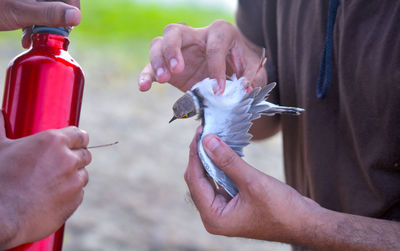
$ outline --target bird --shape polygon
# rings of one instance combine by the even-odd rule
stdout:
[[[235,151],[240,157],[244,157],[243,148],[248,145],[252,137],[249,131],[252,124],[252,120],[259,118],[263,115],[272,116],[276,114],[284,114],[299,115],[305,110],[297,107],[290,107],[277,105],[265,100],[276,85],[275,82],[265,85],[267,86],[254,88],[251,92],[247,91],[247,82],[244,77],[238,78],[233,74],[226,82],[225,91],[220,95],[214,94],[213,88],[218,85],[217,80],[215,79],[206,78],[196,84],[174,103],[173,108],[173,116],[169,123],[177,119],[185,119],[198,115],[198,119],[201,119],[203,130],[200,135],[197,143],[198,155],[207,173],[214,181],[217,188],[222,187],[233,198],[238,192],[237,186],[222,170],[218,168],[208,156],[204,150],[202,142],[205,135],[211,134],[215,134]]]

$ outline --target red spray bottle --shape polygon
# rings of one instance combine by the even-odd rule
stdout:
[[[84,83],[84,76],[81,68],[78,64],[69,54],[67,50],[69,43],[68,36],[71,29],[67,27],[54,27],[34,26],[33,31],[31,48],[18,56],[10,62],[7,72],[2,108],[4,114],[7,137],[13,139],[28,136],[46,130],[63,128],[72,125],[78,126]],[[25,244],[12,249],[14,251],[58,251],[62,249],[64,225],[57,232],[42,240],[32,243]]]

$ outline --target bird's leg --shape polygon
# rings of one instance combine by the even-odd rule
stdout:
[[[264,66],[267,60],[266,56],[266,52],[265,48],[263,48],[262,53],[262,58],[261,56],[260,62],[257,68],[253,78],[252,77],[251,81],[247,81],[245,84],[245,89],[250,91],[255,88],[254,84],[253,83],[255,78],[258,73]]]
[[[257,75],[260,70],[262,69],[265,64],[267,60],[266,56],[266,52],[265,48],[263,48],[262,55],[259,65],[256,71],[255,75]],[[253,81],[255,77],[254,75],[253,79]]]

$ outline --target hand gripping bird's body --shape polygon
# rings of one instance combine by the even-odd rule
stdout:
[[[230,196],[234,197],[238,193],[238,189],[232,180],[221,170],[217,167],[207,155],[203,147],[202,141],[205,135],[210,134],[215,134],[231,147],[239,156],[243,156],[242,150],[248,144],[253,135],[248,132],[252,124],[251,121],[258,118],[262,115],[272,116],[276,114],[289,114],[298,115],[304,110],[300,108],[279,106],[266,101],[265,100],[270,92],[275,86],[275,83],[269,84],[262,88],[255,88],[252,92],[248,93],[245,87],[242,83],[244,78],[237,79],[235,74],[226,82],[225,92],[218,96],[214,94],[213,87],[217,85],[217,80],[207,78],[199,82],[195,85],[180,98],[175,103],[173,107],[174,115],[170,122],[176,119],[191,117],[198,114],[202,121],[203,131],[198,142],[198,154],[203,165],[208,174],[214,180],[216,184],[222,186]]]

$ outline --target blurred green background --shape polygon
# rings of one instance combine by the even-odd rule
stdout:
[[[76,58],[80,59],[76,54],[81,53],[85,50],[89,50],[101,48],[103,51],[112,50],[112,54],[116,55],[121,61],[125,56],[130,71],[142,68],[144,62],[148,61],[148,52],[150,41],[157,36],[161,36],[164,28],[167,24],[174,23],[184,23],[193,27],[201,27],[206,26],[216,19],[224,19],[233,23],[234,17],[231,4],[215,4],[214,9],[212,3],[204,4],[188,1],[162,1],[108,0],[83,0],[81,4],[82,18],[81,23],[78,27],[74,28],[69,38],[72,42],[70,49]],[[15,43],[21,35],[21,31],[0,32],[0,43]],[[74,54],[74,50],[79,51]]]
[[[70,36],[70,53],[80,64],[84,70],[86,79],[80,126],[90,133],[90,145],[109,143],[118,140],[120,144],[108,148],[92,150],[93,161],[88,168],[90,180],[85,190],[85,199],[81,206],[67,222],[64,243],[64,251],[87,250],[231,250],[290,250],[289,246],[283,244],[210,235],[204,228],[198,213],[189,198],[183,176],[187,164],[189,144],[199,123],[194,120],[178,121],[168,125],[172,112],[172,103],[183,94],[169,85],[154,84],[152,89],[145,93],[138,92],[137,78],[140,71],[148,62],[148,55],[150,43],[153,38],[161,35],[165,26],[170,23],[183,23],[195,27],[207,26],[217,19],[224,19],[234,23],[234,0],[195,1],[175,0],[164,1],[150,0],[133,1],[123,0],[81,0],[82,18],[81,24],[73,30]],[[253,143],[245,149],[246,161],[261,170],[283,181],[281,142],[280,134],[266,141]],[[20,45],[21,30],[10,32],[0,32],[0,78],[4,79],[7,65],[10,60],[23,50]]]

